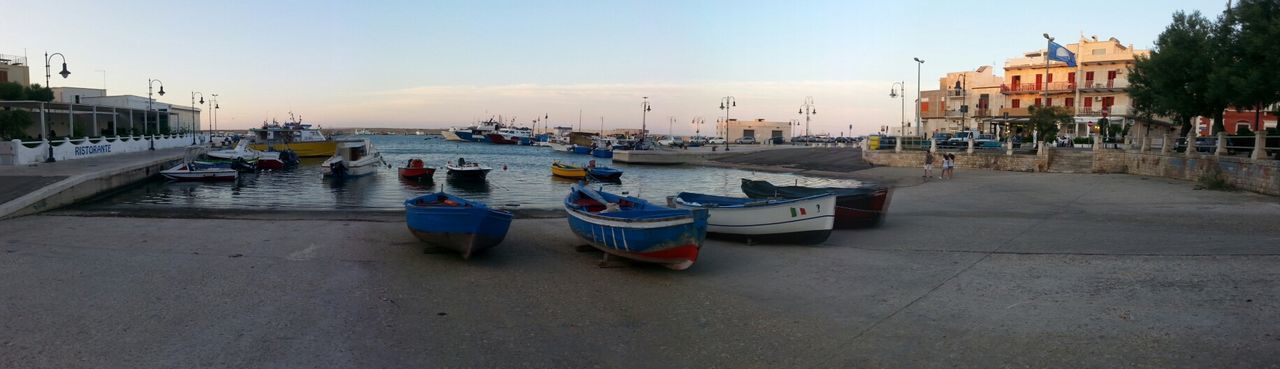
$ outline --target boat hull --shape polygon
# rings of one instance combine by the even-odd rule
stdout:
[[[405,168],[403,167],[398,169],[399,176],[408,179],[431,179],[435,171],[435,168]]]
[[[462,207],[436,206],[417,206],[412,203],[416,200],[412,199],[406,201],[406,224],[411,233],[428,246],[447,249],[459,252],[464,259],[468,259],[476,254],[501,244],[508,232],[512,217],[512,213],[487,208],[483,205]]]
[[[234,181],[238,178],[238,173],[235,169],[225,168],[208,169],[192,171],[188,170],[186,164],[181,164],[170,169],[161,171],[160,174],[169,179],[177,181],[204,181],[208,182],[219,181]]]
[[[684,270],[696,263],[706,232],[706,211],[694,212],[691,216],[678,219],[646,222],[636,221],[628,222],[598,216],[572,208],[565,207],[569,214],[568,220],[572,231],[592,246],[604,252],[621,257],[643,262],[656,263],[674,270]]]
[[[600,167],[588,169],[588,175],[594,179],[608,181],[619,181],[623,171],[610,168]]]
[[[826,241],[834,228],[837,196],[833,194],[820,195],[799,199],[769,200],[753,200],[683,193],[675,197],[674,205],[678,208],[689,209],[707,209],[711,215],[708,224],[708,236],[716,238],[736,240],[751,243],[807,244],[818,244]],[[742,204],[729,204],[733,201],[747,201]],[[729,201],[716,203],[716,199],[726,199]]]
[[[460,170],[452,168],[448,168],[446,174],[449,178],[457,180],[465,180],[484,181],[487,177],[489,169],[475,170]]]
[[[580,146],[575,146],[573,147],[572,148],[572,152],[576,154],[588,155],[590,154],[592,150],[590,147]]]
[[[513,145],[520,143],[518,140],[513,140],[509,139],[501,134],[495,133],[491,133],[485,135],[489,142],[494,144]]]
[[[599,158],[613,158],[613,151],[611,150],[595,149],[591,151],[591,156]]]
[[[287,144],[281,143],[275,143],[270,146],[275,149],[282,150],[286,148],[293,150],[299,157],[328,157],[334,154],[339,141],[328,140],[328,141],[296,142]],[[248,148],[261,151],[268,151],[267,144],[250,144]]]
[[[837,193],[835,229],[856,229],[876,227],[882,224],[887,214],[892,197],[893,189],[886,187],[841,188],[814,188],[791,186],[776,187],[766,182],[752,181],[743,179],[742,190],[748,197],[760,199],[775,198],[797,198],[823,192],[833,192]]]
[[[354,162],[350,162],[342,161],[346,166],[345,172],[341,171],[335,171],[333,166],[329,160],[326,160],[321,166],[322,175],[325,177],[358,177],[376,173],[381,161],[380,156],[375,155],[358,160]]]
[[[587,170],[581,167],[572,167],[560,166],[553,164],[551,168],[551,173],[555,176],[564,178],[579,179],[587,177]]]
[[[554,143],[554,142],[549,144],[549,145],[554,151],[565,152],[572,152],[573,150],[571,146],[569,145],[564,144],[560,143]]]

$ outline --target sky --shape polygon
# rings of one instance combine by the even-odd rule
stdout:
[[[736,100],[730,119],[804,120],[796,111],[810,95],[818,114],[811,116],[810,133],[866,134],[901,121],[901,100],[888,97],[895,80],[909,85],[907,105],[914,103],[917,71],[913,57],[921,57],[921,90],[935,89],[944,74],[992,64],[1001,70],[1004,60],[1044,47],[1043,32],[1070,43],[1082,34],[1149,48],[1177,10],[1219,14],[1225,1],[1180,0],[1150,1],[1081,0],[1069,2],[983,1],[486,1],[200,1],[0,0],[7,12],[0,38],[0,54],[29,56],[33,82],[43,83],[43,52],[62,52],[72,73],[66,80],[54,74],[51,86],[106,87],[109,94],[146,95],[148,78],[161,79],[168,94],[159,101],[189,106],[192,91],[219,96],[219,128],[247,128],[271,119],[286,120],[290,111],[324,127],[440,128],[465,125],[499,115],[523,125],[545,115],[553,125],[597,128],[647,128],[658,134],[694,132],[693,118],[706,120],[703,131],[713,130],[722,97],[731,96]],[[647,97],[653,109],[642,115],[642,98]],[[905,120],[915,120],[908,105]]]

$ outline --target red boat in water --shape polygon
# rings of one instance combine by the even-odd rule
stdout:
[[[514,145],[519,143],[518,139],[513,139],[509,138],[500,133],[494,132],[496,133],[490,133],[485,135],[489,142],[495,144],[507,144]]]
[[[423,160],[415,158],[409,160],[406,167],[402,167],[398,169],[399,174],[402,178],[420,180],[424,179],[429,180],[434,176],[435,168],[425,166]]]

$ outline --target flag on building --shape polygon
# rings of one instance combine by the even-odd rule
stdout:
[[[1070,67],[1076,67],[1076,59],[1075,54],[1066,49],[1061,45],[1051,41],[1050,40],[1048,50],[1048,59],[1051,60],[1058,61],[1066,63]]]

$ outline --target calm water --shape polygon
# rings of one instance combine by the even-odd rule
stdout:
[[[405,199],[425,193],[443,190],[501,208],[524,208],[547,209],[559,208],[568,188],[574,181],[551,176],[549,166],[554,160],[583,165],[593,157],[557,152],[541,147],[448,142],[441,139],[426,139],[422,136],[368,136],[391,166],[399,166],[411,158],[421,158],[430,166],[440,168],[435,175],[435,181],[422,183],[400,180],[394,168],[380,168],[378,174],[344,180],[321,179],[319,165],[323,158],[308,158],[299,168],[289,171],[242,174],[236,183],[195,183],[154,180],[104,200],[103,204],[232,209],[400,209]],[[598,165],[612,166],[625,171],[620,184],[602,183],[605,191],[628,194],[661,203],[669,196],[681,191],[743,197],[739,187],[741,178],[765,179],[778,184],[795,184],[817,186],[854,186],[857,181],[826,179],[794,175],[686,165],[674,166],[655,166],[615,164],[609,159],[595,159]],[[446,161],[455,161],[460,157],[494,167],[485,184],[458,183],[448,180],[442,167]]]

